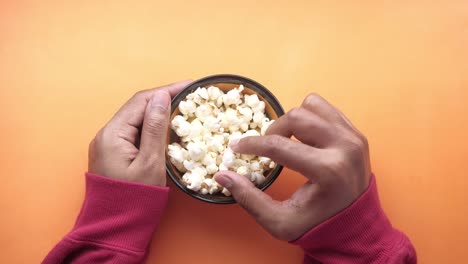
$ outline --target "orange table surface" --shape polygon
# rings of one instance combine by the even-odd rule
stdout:
[[[0,1],[0,152],[1,172],[0,195],[0,263],[38,263],[72,227],[85,193],[83,172],[87,169],[87,147],[96,132],[129,97],[138,90],[188,78],[195,79],[217,73],[233,73],[253,78],[266,86],[279,98],[286,110],[298,105],[309,92],[317,92],[343,110],[370,140],[373,170],[377,176],[382,204],[393,224],[407,234],[415,245],[421,263],[462,263],[465,258],[468,241],[468,106],[468,1],[247,1]],[[148,263],[301,263],[302,253],[299,248],[273,239],[236,205],[223,206],[207,204],[191,198],[170,184],[172,188],[169,207],[151,246]],[[306,180],[297,173],[286,169],[267,192],[278,199],[284,199]]]

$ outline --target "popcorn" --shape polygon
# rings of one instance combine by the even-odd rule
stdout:
[[[211,106],[205,103],[206,104],[201,104],[200,106],[196,108],[195,115],[200,121],[205,121],[207,117],[212,117],[212,111],[213,111]]]
[[[219,88],[214,86],[211,86],[207,88],[208,96],[209,94],[209,99],[213,101],[217,101],[218,99],[223,93]]]
[[[190,134],[191,128],[190,123],[186,121],[186,119],[182,116],[177,116],[171,121],[172,128],[176,133],[179,137],[184,137]]]
[[[207,152],[207,147],[205,143],[201,141],[198,141],[194,142],[190,142],[187,144],[188,156],[194,161],[198,161],[205,157],[205,153]]]
[[[230,191],[225,188],[222,189],[222,194],[224,194],[226,196],[231,196],[231,193],[229,192]]]
[[[256,105],[257,106],[252,107],[253,112],[263,112],[265,110],[265,106],[266,106],[265,102],[261,101]]]
[[[249,172],[249,168],[248,170],[247,166],[242,166],[238,167],[238,168],[236,172],[240,175],[244,176],[248,176]]]
[[[265,117],[264,113],[262,112],[255,112],[253,116],[253,122],[257,124],[261,124],[263,120]]]
[[[255,94],[249,95],[243,93],[244,86],[240,85],[239,87],[232,89],[225,93],[216,86],[200,87],[193,92],[186,96],[185,100],[180,102],[178,108],[181,114],[174,117],[171,123],[171,127],[180,138],[180,143],[173,143],[168,146],[168,154],[170,162],[183,174],[182,179],[187,188],[205,195],[221,193],[227,196],[232,195],[227,189],[220,186],[212,177],[219,171],[234,171],[250,180],[258,186],[265,181],[265,173],[276,167],[276,163],[266,157],[258,157],[254,155],[234,153],[228,144],[233,140],[251,136],[258,136],[263,135],[274,120],[270,120],[265,114],[265,103]]]
[[[261,102],[260,101],[257,95],[255,94],[251,95],[246,95],[245,98],[245,103],[249,106],[253,108],[254,107],[259,106],[257,105]]]
[[[238,105],[242,102],[241,99],[242,95],[241,93],[244,89],[243,85],[240,85],[239,88],[236,88],[229,91],[226,94],[222,95],[224,105],[227,107],[234,104],[234,105]]]
[[[200,167],[196,167],[190,172],[185,173],[183,177],[187,184],[187,188],[192,190],[197,191],[201,189],[201,185],[203,181],[205,176],[207,175],[207,171],[204,168]]]
[[[185,101],[182,101],[180,102],[178,107],[180,112],[184,115],[192,116],[195,113],[196,109],[196,105],[193,101],[189,100]]]
[[[222,160],[222,164],[223,164],[228,168],[233,166],[235,161],[236,157],[233,152],[230,148],[227,148],[224,152]]]
[[[262,136],[265,135],[265,134],[269,127],[274,121],[274,120],[269,121],[265,121],[265,118],[264,121],[262,123],[261,131],[260,133]]]
[[[253,172],[251,175],[251,181],[256,183],[258,185],[262,184],[262,182],[263,184],[265,180],[265,176],[262,173],[258,172]]]

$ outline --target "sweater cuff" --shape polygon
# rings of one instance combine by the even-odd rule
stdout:
[[[135,251],[144,251],[149,244],[153,234],[160,221],[166,206],[168,199],[169,188],[142,184],[113,179],[86,172],[86,188],[85,199],[80,213],[73,229],[69,235],[72,238],[77,240],[101,243],[110,246]]]
[[[333,217],[320,224],[292,243],[300,246],[305,250],[306,258],[311,258],[324,263],[375,263],[375,261],[386,259],[390,248],[401,239],[400,233],[392,227],[388,219],[380,206],[376,185],[375,176],[372,174],[368,188],[360,197],[347,208]]]

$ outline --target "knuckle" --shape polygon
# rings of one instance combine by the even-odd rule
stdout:
[[[146,90],[141,90],[137,92],[133,95],[133,98],[137,99],[141,98],[146,97],[146,93],[149,91]]]
[[[301,109],[302,108],[295,108],[291,109],[288,113],[288,119],[292,122],[296,122],[302,119],[303,117],[303,115]]]
[[[315,93],[310,93],[305,99],[303,104],[309,107],[310,108],[319,108],[323,103],[323,98],[319,95]]]
[[[329,159],[327,163],[328,163],[328,170],[331,171],[333,175],[337,175],[335,174],[341,175],[341,172],[346,171],[347,165],[348,163],[348,159],[346,154],[341,152],[338,152]]]
[[[347,148],[351,155],[362,155],[368,148],[368,142],[366,138],[362,135],[359,134],[352,137],[348,140],[349,147]]]
[[[90,144],[91,146],[91,143],[94,147],[102,145],[106,140],[106,138],[108,138],[111,132],[109,127],[106,125],[98,131],[95,137]]]
[[[367,137],[363,136],[365,135],[359,134],[359,136],[362,146],[364,149],[368,149],[369,147],[369,143]]]

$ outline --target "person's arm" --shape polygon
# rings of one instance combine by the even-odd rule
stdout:
[[[84,202],[74,227],[49,253],[42,262],[46,264],[68,263],[79,264],[107,263],[120,264],[142,263],[145,259],[152,236],[160,221],[167,203],[169,190],[166,186],[165,157],[166,136],[169,123],[170,99],[190,82],[181,82],[159,88],[140,92],[131,98],[98,133],[90,145],[88,173],[86,175],[86,190]]]
[[[81,211],[72,230],[56,245],[43,262],[47,264],[58,263],[142,263],[152,236],[160,221],[167,203],[169,188],[121,181],[93,174],[86,173],[86,193]]]
[[[341,212],[315,227],[297,240],[290,242],[302,247],[305,253],[304,264],[327,263],[340,263],[361,264],[374,263],[397,264],[413,264],[417,263],[416,253],[410,241],[404,234],[392,227],[392,226],[381,207],[378,196],[375,177],[372,177],[368,189],[352,204]]]
[[[305,99],[301,106],[290,111],[272,124],[267,131],[265,136],[247,137],[231,142],[230,146],[235,152],[270,157],[275,161],[300,173],[305,177],[306,181],[290,198],[284,201],[276,201],[257,188],[246,178],[236,173],[225,171],[215,174],[215,180],[230,191],[238,203],[249,213],[272,235],[280,240],[291,241],[305,249],[305,264],[318,263],[336,264],[359,263],[416,263],[416,254],[409,240],[400,232],[393,228],[380,206],[374,177],[371,171],[368,145],[367,140],[341,112],[318,95],[311,94]],[[292,135],[297,139],[289,139]]]

